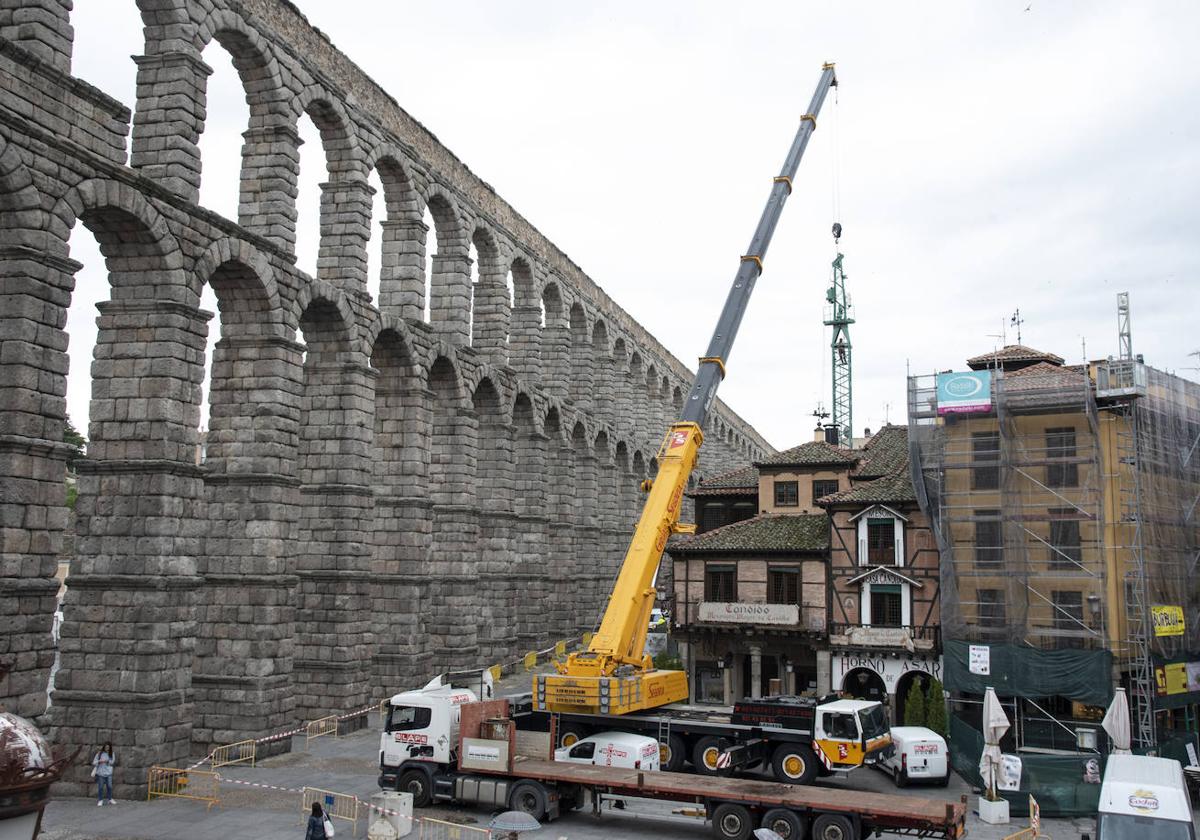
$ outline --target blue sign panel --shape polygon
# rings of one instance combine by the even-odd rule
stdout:
[[[991,408],[991,371],[971,371],[937,374],[936,379],[938,414],[989,412]]]

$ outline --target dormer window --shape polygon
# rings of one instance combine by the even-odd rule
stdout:
[[[904,566],[904,528],[907,518],[891,508],[884,505],[876,505],[852,517],[852,521],[857,520],[858,546],[858,565],[879,565]]]

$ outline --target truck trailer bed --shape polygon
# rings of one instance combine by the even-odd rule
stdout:
[[[600,766],[584,765],[517,757],[511,772],[517,776],[562,784],[578,784],[616,795],[638,796],[692,803],[729,802],[748,804],[758,808],[782,807],[804,812],[841,813],[877,828],[922,836],[955,838],[964,835],[966,808],[965,804],[915,797],[782,784],[772,781],[666,772],[643,772]]]

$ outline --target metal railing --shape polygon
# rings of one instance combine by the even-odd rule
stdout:
[[[218,775],[214,772],[157,766],[153,766],[148,770],[147,785],[147,801],[160,797],[181,798],[207,802],[207,808],[220,804]]]
[[[302,790],[302,810],[306,815],[311,813],[313,802],[319,803],[328,817],[332,819],[340,819],[348,821],[352,824],[352,836],[357,836],[357,824],[360,807],[360,800],[354,795],[305,786]]]
[[[428,818],[422,818],[419,822],[418,840],[488,840],[491,836],[491,832],[487,829],[469,826]]]
[[[337,736],[339,725],[339,718],[336,714],[307,723],[305,731],[306,735],[306,751],[310,742],[314,739],[329,735]]]
[[[214,769],[223,766],[249,762],[252,767],[255,765],[257,742],[251,739],[216,747],[212,752],[210,758],[211,765]]]

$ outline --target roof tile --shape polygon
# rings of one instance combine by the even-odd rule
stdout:
[[[753,518],[721,527],[680,541],[671,545],[669,552],[674,553],[701,552],[821,552],[829,549],[829,519],[827,515],[793,515],[761,514]]]
[[[856,464],[860,456],[851,450],[829,444],[822,441],[812,441],[769,456],[755,462],[755,466],[843,466]]]

